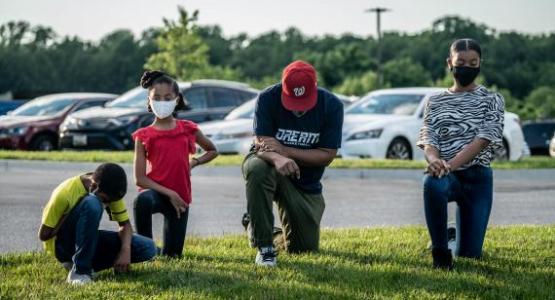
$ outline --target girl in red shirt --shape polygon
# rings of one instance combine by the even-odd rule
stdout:
[[[135,141],[134,170],[135,180],[140,192],[134,203],[134,213],[135,227],[138,234],[152,238],[152,214],[161,213],[164,217],[163,243],[162,254],[172,257],[180,257],[182,254],[191,199],[191,190],[190,171],[195,167],[213,160],[217,155],[215,147],[211,141],[203,135],[194,122],[174,119],[173,112],[185,108],[185,103],[176,81],[162,71],[146,71],[141,78],[141,86],[148,90],[148,110],[156,115],[152,125],[137,130],[132,135]],[[201,157],[189,159],[190,155],[196,152],[196,143],[206,152]]]

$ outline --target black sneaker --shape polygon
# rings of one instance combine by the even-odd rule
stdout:
[[[241,220],[241,223],[245,230],[249,229],[248,228],[248,226],[250,222],[250,215],[248,213],[244,213]]]
[[[432,251],[433,263],[433,267],[439,269],[453,270],[453,257],[450,249],[445,249],[433,248]]]

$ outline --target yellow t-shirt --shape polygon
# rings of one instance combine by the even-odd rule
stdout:
[[[82,197],[87,195],[88,192],[83,185],[79,175],[68,179],[63,182],[53,191],[51,196],[43,211],[42,220],[42,224],[55,229],[59,222],[65,215],[69,213]],[[112,202],[108,204],[108,209],[110,216],[110,220],[115,221],[120,223],[128,221],[129,217],[123,199]],[[54,255],[55,251],[55,237],[48,240],[43,243],[45,249],[49,254]]]

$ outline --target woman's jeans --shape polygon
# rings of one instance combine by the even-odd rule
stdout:
[[[429,233],[431,237],[433,248],[448,249],[447,224],[448,202],[455,201],[457,205],[457,231],[455,256],[478,258],[482,255],[482,248],[492,205],[493,193],[493,181],[491,168],[476,165],[466,169],[452,172],[441,178],[426,175],[424,179],[424,203],[425,215]]]
[[[164,217],[163,242],[162,254],[172,257],[181,257],[182,255],[188,219],[189,208],[182,212],[180,218],[177,217],[177,213],[171,203],[168,197],[153,190],[144,190],[136,198],[134,204],[134,213],[135,227],[138,234],[152,238],[152,214],[157,213],[161,213]]]

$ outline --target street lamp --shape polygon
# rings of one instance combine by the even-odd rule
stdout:
[[[373,8],[368,9],[364,12],[375,13],[376,13],[377,17],[377,33],[378,47],[377,64],[378,88],[380,88],[383,84],[382,61],[382,44],[381,39],[382,41],[381,30],[381,14],[387,12],[391,11],[392,10],[387,8],[381,7],[375,7]]]

